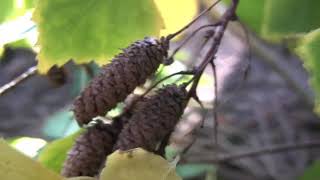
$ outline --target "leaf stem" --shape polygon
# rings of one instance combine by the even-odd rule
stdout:
[[[167,37],[168,40],[174,39],[173,38],[181,33],[187,29],[192,25],[200,18],[209,11],[222,0],[218,0],[211,5],[205,10],[194,19],[189,23],[185,26],[176,32],[172,34],[169,34]]]
[[[241,153],[226,155],[218,155],[217,157],[211,158],[207,156],[212,156],[207,154],[204,156],[196,156],[193,160],[193,158],[186,161],[194,162],[213,163],[219,163],[231,161],[240,159],[245,158],[250,158],[258,156],[266,155],[270,154],[281,153],[290,151],[294,151],[307,149],[320,148],[320,141],[309,141],[311,142],[307,142],[295,144],[280,145],[268,147]]]
[[[216,31],[213,35],[213,41],[211,47],[206,55],[204,59],[201,63],[197,68],[197,72],[195,75],[194,81],[189,91],[188,98],[193,97],[196,93],[196,89],[202,74],[207,66],[211,61],[214,61],[215,57],[220,45],[223,36],[227,26],[230,21],[234,20],[235,14],[236,9],[239,2],[239,0],[233,0],[233,2],[230,8],[226,11],[222,17],[219,22],[220,26],[218,26]]]

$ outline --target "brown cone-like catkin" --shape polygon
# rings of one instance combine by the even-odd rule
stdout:
[[[61,174],[66,177],[86,176],[90,176],[92,177],[98,174],[101,166],[107,154],[110,154],[115,141],[115,131],[112,126],[108,124],[98,123],[93,126],[88,128],[86,132],[79,137],[76,141],[74,146],[69,152],[63,168]]]
[[[152,38],[145,38],[144,40],[135,42],[114,58],[111,63],[102,67],[101,73],[90,82],[90,83],[81,94],[74,102],[74,113],[77,121],[81,125],[89,123],[91,119],[99,115],[105,115],[110,110],[115,107],[117,103],[122,101],[138,86],[144,83],[148,77],[154,73],[162,62],[166,59],[169,46],[169,41],[163,38],[159,41]]]
[[[149,98],[146,102],[142,105],[140,110],[132,115],[129,122],[125,125],[118,137],[115,149],[125,150],[129,150],[135,148],[140,147],[152,152],[158,151],[157,147],[174,129],[176,124],[183,113],[186,106],[187,100],[187,92],[183,86],[178,87],[174,85],[169,85],[157,91],[157,93]]]
[[[96,176],[104,165],[106,156],[112,153],[114,145],[120,132],[125,124],[127,123],[134,112],[138,111],[144,102],[146,98],[139,98],[135,104],[127,104],[124,113],[114,118],[112,124],[104,124],[101,122],[99,122],[93,126],[89,127],[86,132],[79,137],[76,141],[73,147],[69,152],[62,171],[61,174],[66,177],[88,176],[92,177]]]

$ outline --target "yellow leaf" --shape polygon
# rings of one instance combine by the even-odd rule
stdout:
[[[31,159],[17,151],[11,147],[2,139],[0,139],[0,179],[3,180],[63,180],[63,178],[59,175],[47,169],[37,162]]]
[[[115,152],[109,156],[108,155],[106,166],[103,170],[100,177],[101,180],[110,180],[114,179],[119,180],[182,180],[176,173],[174,167],[166,160],[160,156],[146,151],[140,148],[137,148],[132,150],[124,152],[118,151]]]
[[[161,14],[165,24],[165,29],[160,31],[162,36],[164,36],[173,33],[181,28],[188,23],[194,18],[197,13],[198,7],[198,1],[196,0],[154,0]]]

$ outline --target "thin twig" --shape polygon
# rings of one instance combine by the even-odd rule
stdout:
[[[240,159],[245,158],[250,158],[258,156],[267,155],[278,153],[281,153],[291,151],[295,151],[307,149],[320,148],[320,142],[318,141],[310,141],[312,142],[308,142],[296,144],[291,144],[274,146],[246,152],[236,154],[226,155],[218,155],[217,157],[211,158],[210,157],[214,155],[210,155],[206,154],[205,156],[197,156],[193,158],[195,159],[187,159],[187,161],[193,162],[214,163],[221,163]]]
[[[190,27],[192,25],[201,17],[208,12],[216,5],[222,0],[218,0],[212,4],[205,10],[194,19],[189,23],[185,26],[176,32],[172,34],[168,35],[167,39],[168,37],[168,41],[169,40],[173,38]]]
[[[220,25],[220,22],[214,24],[210,24],[204,25],[200,27],[195,30],[185,39],[184,40],[173,52],[168,59],[172,59],[181,48],[185,45],[200,31],[206,28],[211,27],[216,27]]]
[[[234,18],[236,9],[239,2],[239,0],[235,0],[231,1],[233,2],[230,8],[225,12],[220,21],[220,26],[218,26],[217,30],[213,35],[213,40],[212,45],[210,49],[201,63],[197,69],[197,72],[194,79],[192,86],[189,91],[188,98],[192,97],[196,94],[196,90],[202,74],[207,66],[211,61],[214,61],[215,57],[220,45],[223,36],[227,26],[231,20],[232,21]]]
[[[285,79],[288,85],[292,87],[294,91],[298,93],[308,105],[313,106],[314,100],[314,94],[311,89],[308,85],[307,80],[307,75],[302,71],[293,70],[293,65],[283,60],[288,59],[288,55],[280,51],[276,50],[273,45],[264,41],[255,34],[256,33],[251,32],[247,29],[248,35],[250,39],[250,46],[253,52],[257,55],[263,58],[259,58],[259,59],[272,66],[273,70],[274,70],[281,76]],[[240,34],[242,28],[241,24],[235,23],[230,25],[229,29],[232,34],[236,35],[241,38],[244,38],[242,34]],[[220,11],[210,11],[213,13],[209,13],[215,18],[221,17]],[[211,0],[203,0],[208,7],[211,3]]]
[[[217,108],[218,106],[218,86],[217,88],[218,83],[216,67],[213,61],[210,62],[212,68],[214,80],[214,89],[215,97],[213,101],[213,115],[214,121],[213,119],[214,136],[214,141],[216,148],[218,144],[218,125],[219,127],[218,120]]]
[[[4,94],[9,90],[13,88],[17,85],[25,80],[30,77],[36,74],[37,72],[37,68],[38,67],[35,66],[31,67],[26,71],[22,74],[20,75],[10,82],[6,84],[1,87],[0,88],[0,96]]]
[[[146,95],[153,89],[161,83],[166,80],[174,76],[179,75],[191,75],[195,74],[195,72],[191,70],[192,71],[182,71],[174,73],[163,78],[158,81],[146,90],[141,96],[142,97],[144,97]]]

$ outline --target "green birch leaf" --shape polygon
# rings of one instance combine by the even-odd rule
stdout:
[[[297,47],[296,51],[298,54],[303,60],[305,68],[307,69],[310,75],[310,80],[311,86],[312,86],[315,93],[316,98],[315,101],[315,110],[319,115],[320,113],[320,28],[316,30],[311,32],[302,38],[303,39],[298,42],[298,49]]]
[[[40,52],[37,57],[39,61],[38,66],[40,72],[45,73],[53,64],[62,65],[71,59],[78,63],[86,63],[94,60],[99,64],[106,64],[115,55],[120,52],[120,48],[124,48],[137,39],[141,39],[147,36],[153,36],[158,37],[160,32],[164,25],[160,14],[154,2],[150,0],[92,0],[82,1],[84,0],[40,0],[33,14],[33,18],[38,26],[39,36],[38,44],[40,47]]]

